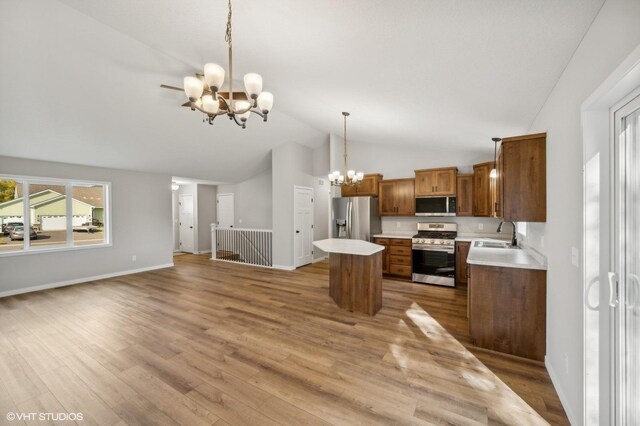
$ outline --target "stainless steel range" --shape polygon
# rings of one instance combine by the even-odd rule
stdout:
[[[455,239],[457,235],[457,225],[453,223],[418,223],[418,233],[412,237],[413,281],[416,282],[455,287]]]

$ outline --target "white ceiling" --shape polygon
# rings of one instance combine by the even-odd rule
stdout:
[[[29,137],[31,153],[14,147],[14,155],[58,159],[61,149],[74,162],[156,171],[215,181],[236,181],[267,166],[269,149],[291,139],[316,147],[330,132],[342,134],[340,111],[351,111],[350,138],[377,143],[429,146],[435,149],[465,150],[483,148],[492,153],[491,136],[510,136],[526,131],[543,104],[604,0],[457,0],[324,0],[234,1],[234,65],[238,77],[247,72],[258,72],[264,76],[265,88],[275,94],[274,112],[268,124],[253,121],[245,132],[222,120],[211,127],[202,124],[198,115],[176,107],[185,100],[181,93],[160,90],[158,83],[180,85],[182,76],[201,68],[206,61],[226,65],[225,41],[226,0],[60,0],[73,9],[45,0],[23,2],[4,2],[0,8],[0,58],[2,62],[0,89],[18,94],[0,98],[0,153],[7,155],[12,138]],[[34,85],[21,100],[17,90],[31,78],[46,84]],[[87,154],[78,158],[77,151],[85,145]]]

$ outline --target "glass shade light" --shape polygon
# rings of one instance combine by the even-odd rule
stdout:
[[[207,63],[204,67],[204,78],[206,83],[209,87],[213,87],[219,90],[222,86],[224,82],[225,72],[224,68],[214,63]]]
[[[273,103],[274,97],[273,99],[273,94],[269,92],[261,92],[257,99],[257,103],[259,108],[263,113],[267,113],[272,109]]]
[[[214,99],[212,95],[204,95],[202,98],[202,109],[208,113],[213,114],[214,114],[218,113],[219,107],[219,103],[217,99]]]
[[[490,172],[490,175],[489,175],[491,179],[496,179],[497,177],[497,171],[494,167]]]
[[[177,191],[180,187],[178,184],[174,183],[172,183],[172,189],[173,191]]]
[[[204,88],[203,82],[199,79],[195,77],[189,76],[184,78],[184,90],[187,96],[191,100],[199,99],[203,92]]]
[[[338,182],[341,183],[345,182],[344,181],[344,176],[342,175],[341,174],[338,178]]]
[[[364,177],[364,173],[363,172],[359,172],[356,174],[358,181],[362,181]]]
[[[248,101],[244,101],[240,100],[242,101],[236,101],[235,104],[235,111],[239,111],[238,112],[246,110],[246,112],[236,114],[240,120],[246,121],[249,118],[250,114],[251,114],[249,110],[251,105]]]
[[[255,73],[249,73],[244,76],[245,89],[250,98],[254,98],[258,97],[262,90],[263,83],[262,78],[259,74]]]
[[[355,171],[353,170],[348,170],[347,175],[348,178],[351,179],[355,176]]]

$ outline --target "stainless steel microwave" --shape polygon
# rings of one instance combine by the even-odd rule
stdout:
[[[416,216],[456,216],[456,197],[450,196],[432,196],[428,197],[416,197]]]

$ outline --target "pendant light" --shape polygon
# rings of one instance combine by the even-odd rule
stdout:
[[[501,141],[501,138],[495,137],[491,140],[494,141],[494,166],[491,171],[490,174],[490,178],[492,179],[496,179],[498,175],[497,174],[497,143]]]
[[[364,176],[363,172],[356,172],[353,170],[348,170],[347,141],[347,131],[346,133],[347,125],[347,117],[351,114],[348,112],[342,112],[344,119],[344,174],[342,174],[337,170],[327,175],[331,185],[340,187],[345,185],[348,186],[356,185],[363,180]]]

